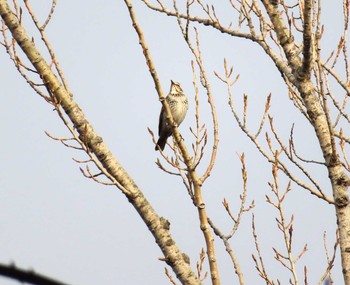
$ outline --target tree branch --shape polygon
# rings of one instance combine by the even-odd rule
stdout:
[[[304,25],[303,34],[303,59],[302,66],[301,70],[302,78],[307,78],[308,80],[311,76],[311,72],[313,60],[312,56],[313,56],[312,34],[311,10],[312,6],[312,0],[307,0],[305,1],[304,2],[304,8],[303,27]]]
[[[173,136],[180,150],[187,168],[188,174],[194,187],[194,196],[195,206],[197,207],[200,223],[200,227],[203,233],[205,240],[211,275],[211,279],[214,285],[220,284],[220,280],[219,276],[218,267],[216,260],[215,249],[213,240],[214,240],[208,223],[208,219],[205,204],[203,200],[201,190],[202,182],[196,172],[194,162],[190,156],[188,151],[176,126],[174,123],[170,109],[166,101],[161,98],[165,98],[161,89],[160,82],[150,53],[141,29],[138,24],[134,10],[130,0],[124,0],[124,1],[128,8],[131,20],[139,38],[139,42],[142,48],[149,70],[154,81],[157,92],[169,119],[169,124],[173,126]]]
[[[17,280],[22,283],[24,282],[26,283],[38,285],[67,285],[67,283],[64,283],[45,276],[34,272],[33,270],[29,270],[27,271],[19,268],[14,265],[10,265],[0,264],[0,275],[3,276],[13,279]]]
[[[200,284],[191,268],[188,261],[180,251],[172,237],[169,230],[169,224],[166,219],[158,216],[156,212],[133,180],[116,159],[101,138],[94,130],[82,111],[71,95],[57,78],[33,42],[19,22],[18,19],[11,10],[6,0],[0,0],[0,15],[14,38],[42,78],[43,82],[55,100],[61,106],[79,134],[79,138],[82,142],[97,158],[110,175],[109,178],[117,185],[121,185],[120,189],[127,197],[129,201],[135,208],[144,221],[163,253],[167,262],[173,269],[180,280],[185,284]]]

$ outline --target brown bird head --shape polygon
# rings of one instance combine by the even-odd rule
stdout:
[[[173,82],[175,81],[171,80],[171,84],[170,93],[172,94],[176,94],[183,93],[183,91],[179,83],[177,82]]]

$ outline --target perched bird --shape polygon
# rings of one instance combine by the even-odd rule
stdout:
[[[188,100],[181,87],[179,83],[171,81],[170,93],[167,95],[166,99],[171,111],[173,118],[174,122],[179,126],[185,118],[188,108]],[[159,122],[159,126],[158,130],[159,138],[157,142],[155,149],[156,151],[160,149],[163,150],[166,144],[167,139],[172,135],[172,127],[169,123],[166,117],[166,113],[163,106],[160,113]]]

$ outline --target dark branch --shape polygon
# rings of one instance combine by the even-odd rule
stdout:
[[[40,285],[67,285],[67,283],[63,283],[42,275],[38,274],[31,270],[28,271],[15,267],[15,265],[8,265],[0,264],[0,276],[3,276],[23,282],[31,284]]]

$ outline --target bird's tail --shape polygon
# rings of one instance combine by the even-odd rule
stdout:
[[[167,139],[168,138],[159,137],[158,142],[157,140],[157,145],[155,146],[155,150],[158,151],[159,149],[163,151],[165,147]]]

